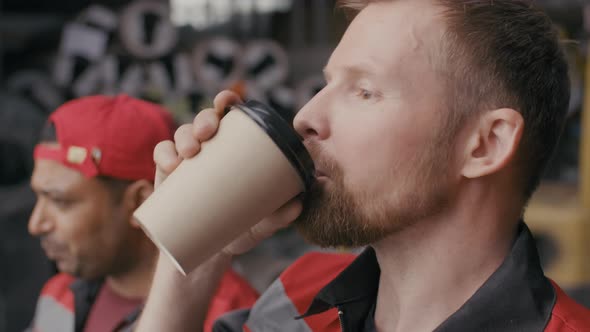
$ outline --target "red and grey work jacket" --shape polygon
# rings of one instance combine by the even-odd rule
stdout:
[[[252,308],[228,313],[217,320],[213,332],[238,331],[261,332],[271,331],[294,332],[375,332],[374,313],[380,274],[379,266],[373,250],[369,248],[357,257],[350,255],[318,253],[305,255],[283,273],[259,299]],[[554,283],[545,277],[541,268],[533,237],[525,224],[521,223],[516,239],[510,252],[502,264],[462,307],[436,328],[434,332],[482,332],[541,332],[590,332],[590,311],[573,301]]]
[[[103,284],[103,281],[84,281],[63,273],[55,276],[47,282],[41,292],[30,331],[35,332],[77,332],[83,331],[84,325],[98,293]],[[230,311],[252,306],[258,296],[257,292],[242,278],[230,269],[224,276],[210,305],[205,325],[205,331],[211,331],[214,321],[221,315]],[[141,311],[141,306],[119,323],[116,332],[122,332],[132,331],[132,330]]]

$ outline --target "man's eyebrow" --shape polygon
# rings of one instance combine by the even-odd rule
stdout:
[[[333,71],[339,71],[344,73],[348,76],[357,77],[369,77],[376,76],[377,72],[374,67],[374,66],[369,63],[359,63],[359,64],[340,66],[334,68],[330,68],[327,66],[322,69],[325,78],[328,79]]]
[[[33,183],[31,183],[31,187],[34,192],[40,195],[52,197],[65,195],[65,192],[61,190],[57,189],[48,189],[36,187]]]

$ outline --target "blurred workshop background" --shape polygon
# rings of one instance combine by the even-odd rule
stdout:
[[[211,99],[220,89],[231,88],[249,99],[257,99],[269,104],[281,112],[294,113],[324,86],[321,70],[346,26],[346,21],[341,12],[334,11],[334,0],[101,0],[1,0],[0,5],[0,331],[21,331],[29,324],[41,286],[56,270],[46,258],[37,240],[28,235],[26,224],[36,198],[28,187],[32,167],[32,151],[47,116],[66,100],[87,95],[124,93],[166,105],[179,124],[190,121],[201,108],[211,104]],[[525,219],[535,234],[544,266],[548,275],[562,285],[581,303],[590,306],[590,105],[590,86],[585,84],[590,78],[588,39],[590,32],[590,2],[586,0],[536,0],[537,4],[545,8],[562,32],[571,65],[572,95],[569,119],[559,149],[542,185],[530,204]],[[291,229],[282,232],[236,262],[236,269],[261,291],[293,259],[310,249]]]

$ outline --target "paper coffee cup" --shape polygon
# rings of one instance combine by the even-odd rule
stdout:
[[[142,228],[163,253],[169,256],[178,269],[184,274],[191,271],[261,220],[271,214],[288,201],[308,188],[313,180],[313,163],[303,144],[288,120],[281,117],[278,113],[262,104],[252,101],[245,104],[234,106],[221,121],[218,131],[212,139],[203,143],[199,154],[193,158],[184,160],[134,213]]]

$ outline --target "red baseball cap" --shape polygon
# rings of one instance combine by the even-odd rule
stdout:
[[[170,113],[161,106],[125,95],[105,96],[100,95],[80,98],[65,103],[49,116],[48,123],[53,124],[56,131],[57,145],[39,143],[34,150],[34,159],[48,159],[60,162],[66,166],[78,170],[87,177],[93,177],[98,175],[127,180],[154,180],[155,166],[153,159],[153,149],[159,141],[172,139],[175,126]]]

